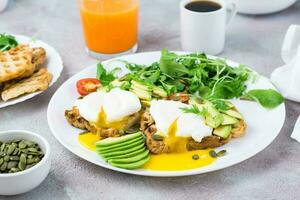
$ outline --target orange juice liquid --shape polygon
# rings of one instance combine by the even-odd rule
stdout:
[[[130,49],[137,43],[138,21],[138,0],[81,0],[80,6],[80,10],[83,28],[86,44],[88,49],[98,53],[111,54],[118,53],[126,51]]]

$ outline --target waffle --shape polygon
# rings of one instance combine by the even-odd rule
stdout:
[[[42,91],[47,90],[52,79],[52,75],[48,72],[46,68],[41,68],[31,76],[27,78],[23,79],[16,83],[12,84],[9,86],[5,88],[1,94],[2,99],[5,101],[18,97],[22,95],[39,91]]]
[[[32,70],[33,66],[32,61],[32,49],[27,45],[18,45],[17,47],[12,49],[8,51],[0,52],[0,83],[3,82],[11,80],[19,77],[26,72]]]
[[[33,71],[37,70],[38,66],[44,63],[46,58],[46,53],[44,49],[40,47],[38,48],[32,48],[32,58],[31,63],[32,63],[31,67],[28,67],[26,71],[19,77],[18,78],[18,79],[25,78],[30,76],[35,72]]]

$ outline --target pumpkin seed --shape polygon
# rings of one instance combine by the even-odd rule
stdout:
[[[18,168],[14,167],[10,169],[10,173],[14,173],[20,171]]]
[[[152,135],[152,139],[156,141],[161,141],[165,138],[162,136],[157,134],[153,134],[155,135]]]
[[[7,168],[10,169],[16,167],[18,164],[18,162],[14,161],[10,161],[9,163],[8,161]]]
[[[10,160],[13,161],[18,161],[19,160],[19,156],[10,156]]]
[[[10,156],[6,155],[5,157],[4,155],[4,161],[9,161],[10,160]]]
[[[209,153],[209,155],[213,158],[217,158],[217,153],[213,150],[212,149]]]
[[[213,150],[212,149],[209,153],[211,157],[215,158],[224,156],[226,154],[226,150],[222,150],[217,153]]]
[[[192,159],[197,160],[199,159],[199,155],[198,154],[194,154],[192,157]]]
[[[3,152],[6,145],[7,144],[3,143],[0,148],[0,152],[1,150]]]
[[[27,164],[20,161],[18,164],[18,168],[23,171],[24,170],[25,170],[26,165]]]
[[[18,145],[19,148],[22,149],[26,148],[27,147],[26,143],[22,140]]]
[[[29,150],[27,151],[33,152],[37,152],[39,151],[35,148],[31,147],[27,149]]]
[[[7,167],[7,162],[6,161],[1,165],[0,170],[1,171],[5,171]]]
[[[17,155],[19,151],[18,147],[17,149],[16,147],[13,153],[13,155]]]
[[[24,163],[25,165],[26,163],[27,158],[26,160],[27,155],[24,153],[20,155],[20,162]]]
[[[8,146],[7,155],[11,155],[14,151],[16,149],[16,145],[14,144],[12,144]]]
[[[225,155],[226,154],[226,150],[222,150],[218,152],[217,155],[219,157],[221,157]]]
[[[36,143],[35,143],[31,141],[25,140],[24,143],[29,147],[34,147]]]
[[[7,154],[1,151],[0,152],[0,157],[3,157]]]
[[[13,140],[13,141],[5,143],[1,141],[0,142],[0,173],[13,173],[27,169],[32,167],[38,163],[39,162],[40,162],[44,155],[40,148],[38,144],[32,141],[26,140]]]

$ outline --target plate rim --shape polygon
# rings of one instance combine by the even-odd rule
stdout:
[[[53,77],[49,85],[48,89],[44,91],[40,91],[23,95],[14,99],[13,99],[10,101],[5,102],[2,100],[0,101],[4,104],[1,105],[0,103],[0,109],[11,106],[17,104],[18,104],[31,99],[47,91],[50,87],[54,85],[61,76],[64,66],[62,57],[61,56],[57,50],[52,46],[46,42],[44,42],[44,41],[36,38],[34,42],[36,42],[40,43],[44,45],[49,49],[55,53],[57,57],[57,62],[58,62],[60,67],[59,68],[57,71],[57,77]],[[25,35],[9,33],[6,33],[13,36],[18,40],[18,38],[22,38],[28,40],[30,40],[30,37]],[[21,99],[18,101],[19,98],[23,98],[21,101]],[[13,100],[17,100],[16,102]]]
[[[51,107],[56,96],[58,92],[63,86],[68,84],[74,76],[80,73],[84,73],[84,71],[89,71],[93,68],[96,67],[97,63],[95,63],[81,70],[74,74],[65,81],[56,91],[51,98],[48,105],[47,112],[47,122],[53,136],[58,140],[60,144],[72,153],[80,158],[81,158],[100,167],[123,173],[134,175],[153,177],[175,177],[196,175],[203,174],[210,172],[212,172],[230,167],[238,164],[253,157],[262,151],[270,145],[276,138],[280,133],[284,125],[286,117],[286,109],[285,102],[281,105],[283,108],[283,121],[281,127],[276,131],[277,133],[273,135],[269,139],[263,147],[258,149],[254,153],[248,154],[243,158],[236,162],[232,162],[232,161],[228,164],[221,167],[211,167],[210,165],[203,167],[190,170],[166,171],[144,170],[130,170],[114,167],[108,164],[106,165],[101,163],[97,163],[91,159],[82,157],[84,156],[79,155],[70,147],[63,142],[54,130],[51,124],[50,111]],[[144,54],[156,54],[161,52],[159,51],[149,51],[133,54],[125,55],[117,57],[103,61],[104,63],[108,63],[114,60],[122,59],[125,57],[129,57],[138,55],[141,56]],[[238,65],[239,63],[223,57],[207,55],[207,57],[224,59],[227,62],[233,63]],[[269,83],[270,83],[277,89],[268,77],[258,74],[262,77],[267,79]],[[179,51],[174,51],[170,50],[172,52],[185,54],[183,53],[189,53],[191,52]],[[202,171],[196,171],[200,169]],[[259,72],[252,70],[257,73]]]

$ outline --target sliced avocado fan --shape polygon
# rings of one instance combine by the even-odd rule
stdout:
[[[145,141],[142,132],[138,132],[136,133],[130,134],[123,136],[115,138],[107,138],[100,141],[96,143],[96,152],[107,162],[113,166],[120,168],[129,169],[136,169],[142,167],[150,159],[149,152],[146,148]]]

